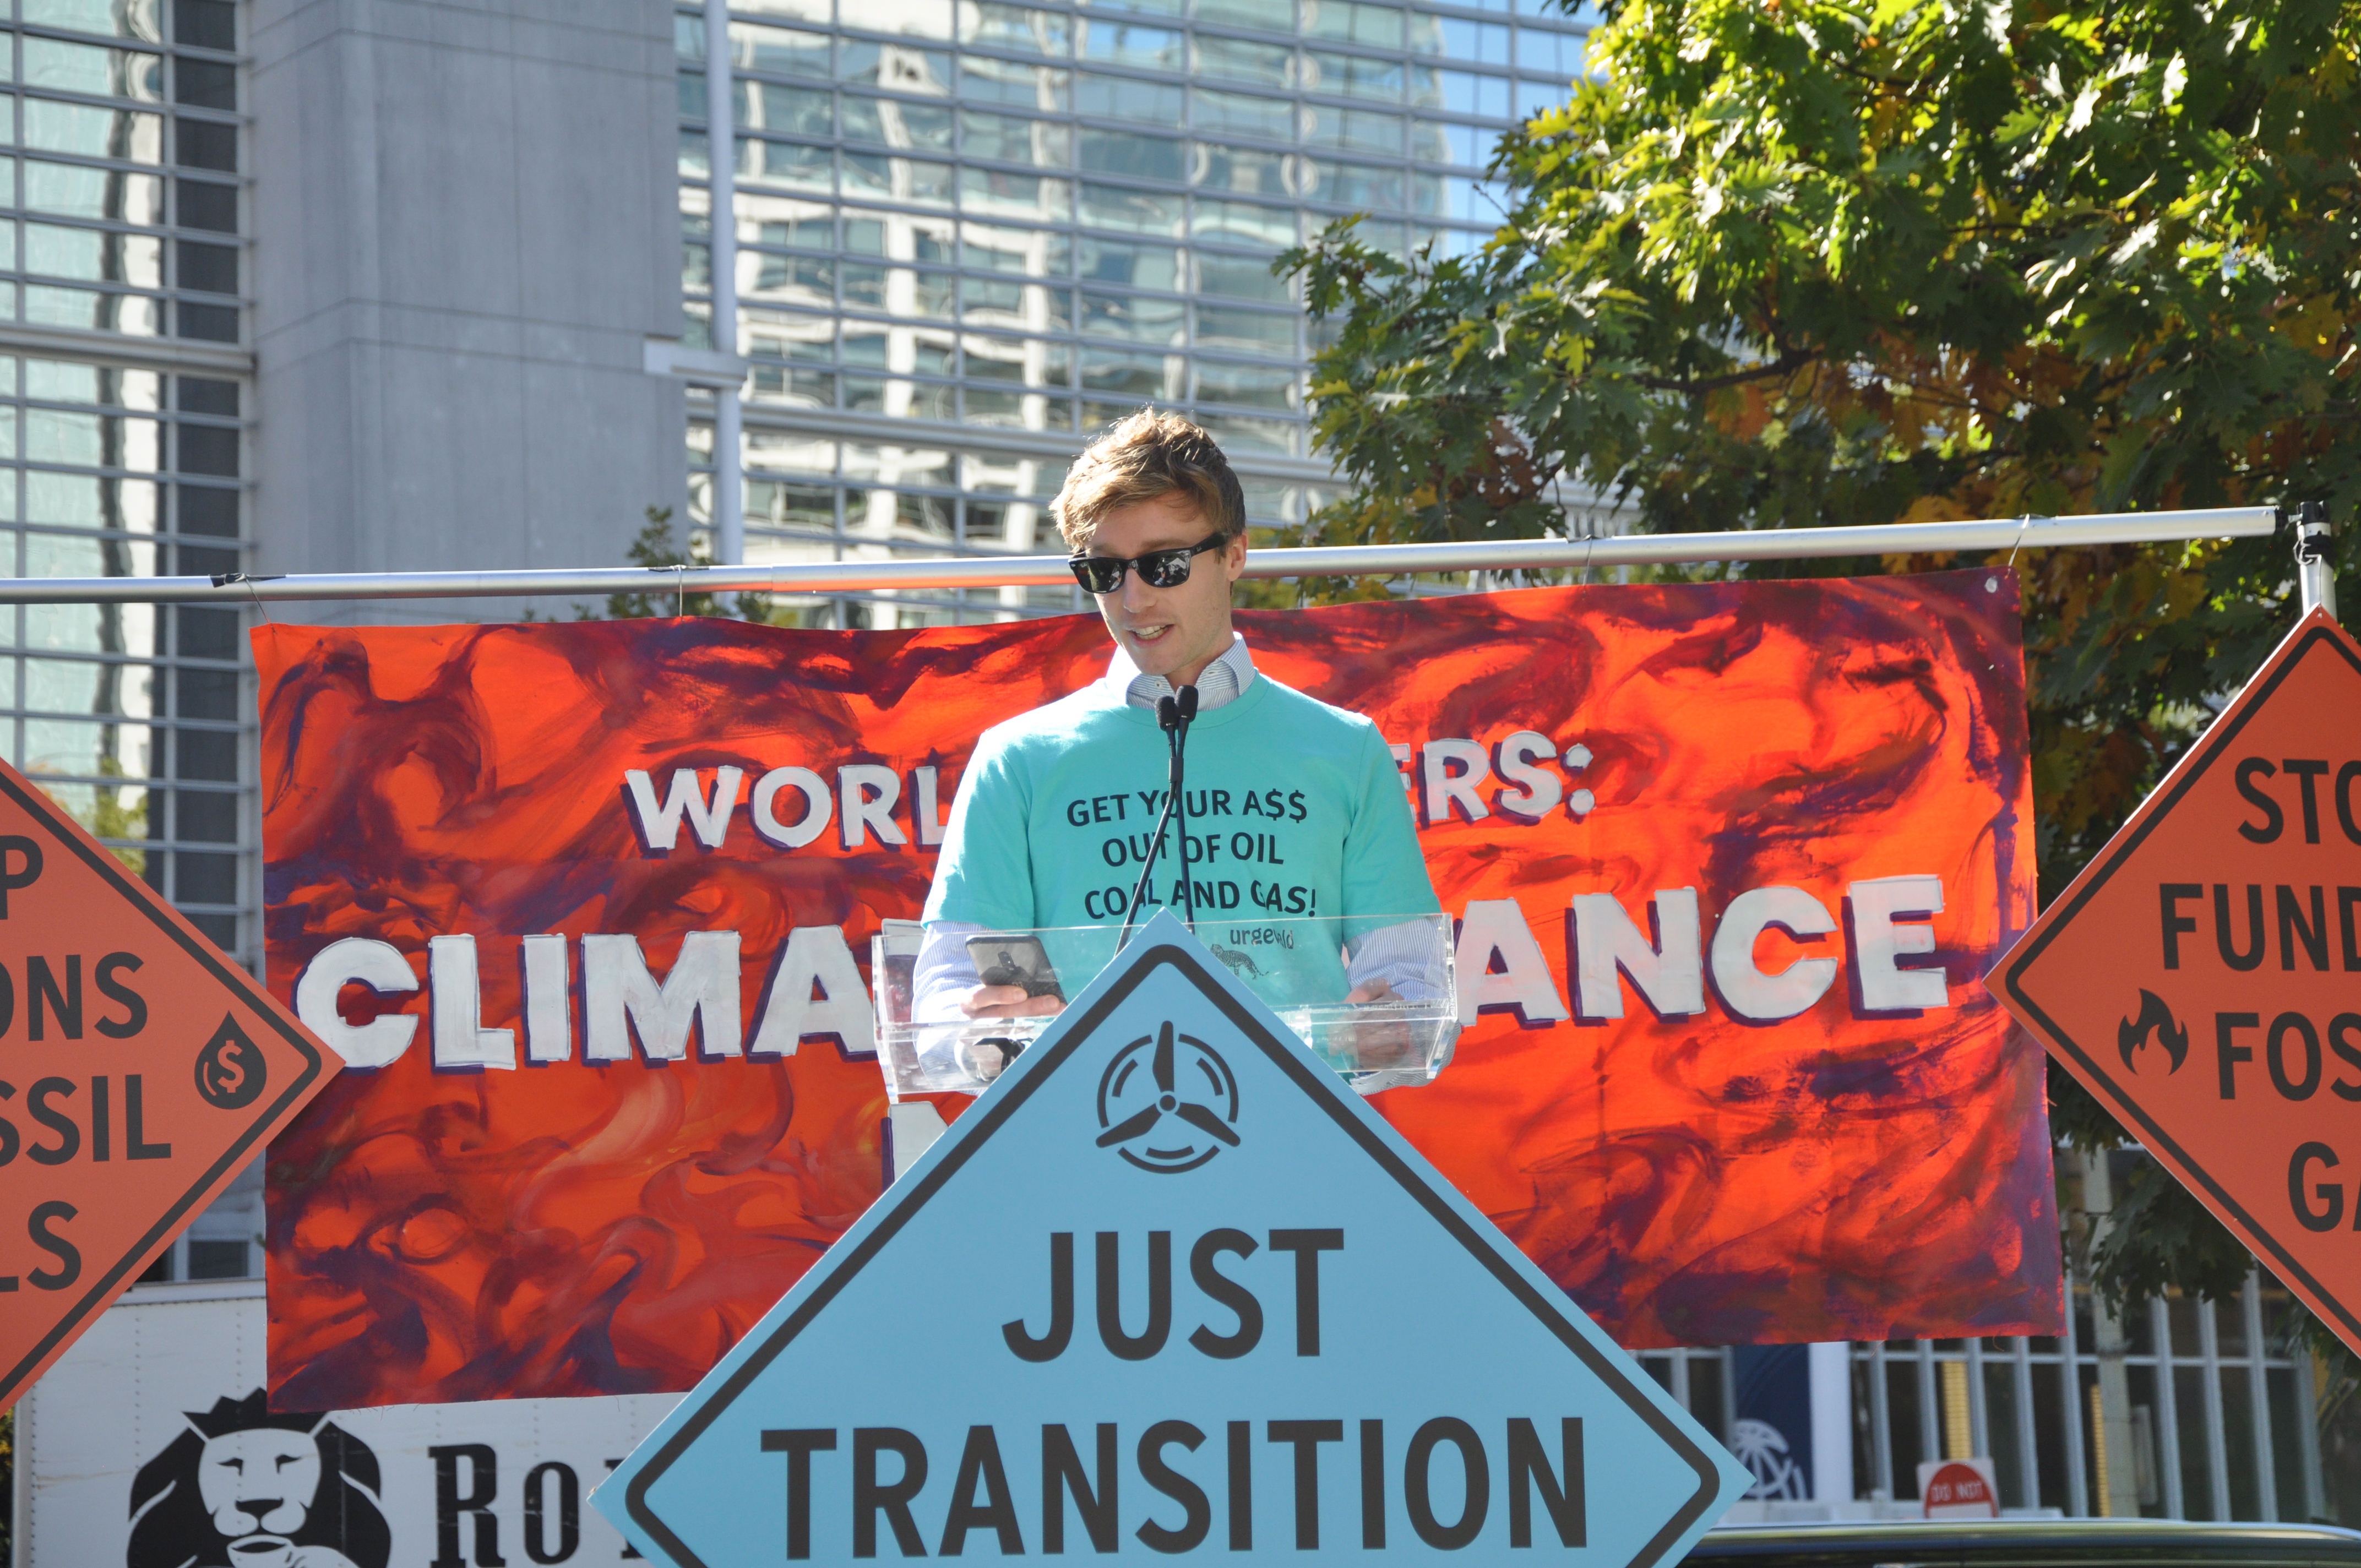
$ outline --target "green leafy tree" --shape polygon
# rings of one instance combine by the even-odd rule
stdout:
[[[101,785],[93,789],[92,808],[82,821],[100,839],[138,839],[147,837],[149,804],[145,790],[137,791],[137,803],[126,805],[125,796],[132,792],[121,786]],[[147,864],[145,850],[117,845],[109,850],[134,874],[144,874]],[[98,769],[104,776],[119,777],[126,773],[119,759],[111,753],[100,757]]]
[[[730,596],[734,602],[725,604],[724,596],[686,589],[684,578],[675,577],[648,591],[612,594],[607,598],[603,617],[597,617],[588,606],[575,606],[577,620],[684,617],[719,617],[762,621],[771,620],[772,607],[767,595],[750,593]],[[711,554],[702,543],[694,542],[685,554],[674,537],[671,508],[651,506],[645,509],[643,525],[627,552],[628,562],[654,573],[712,565]]]
[[[1565,104],[1502,138],[1494,170],[1510,192],[1507,223],[1477,255],[1400,260],[1357,241],[1349,221],[1282,258],[1334,331],[1312,372],[1315,438],[1351,482],[1306,528],[1316,543],[1468,540],[1563,532],[1565,485],[1614,497],[1646,532],[1776,528],[2324,500],[2345,523],[2335,549],[2349,595],[2361,594],[2361,441],[2356,441],[2356,292],[2361,279],[2361,3],[2293,0],[2268,6],[2136,0],[1624,0],[1590,38],[1590,70]],[[2041,552],[2022,555],[2042,888],[2054,895],[2090,858],[2295,618],[2290,541],[2285,538]],[[2114,1225],[2091,1259],[2100,1291],[2120,1302],[2169,1284],[2217,1298],[2235,1293],[2250,1263],[2242,1247],[2156,1166],[2118,1185]],[[2051,1072],[2055,1129],[2079,1149],[2115,1147],[2128,1138],[2063,1072]],[[1895,558],[1747,567],[1752,575],[1927,569],[1947,560]],[[1383,584],[1308,583],[1306,598],[1367,597]]]

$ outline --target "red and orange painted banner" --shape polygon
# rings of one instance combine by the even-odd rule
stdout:
[[[270,984],[349,1064],[273,1148],[269,1180],[272,1399],[290,1409],[688,1387],[880,1192],[884,1093],[868,1043],[867,949],[880,921],[919,912],[959,773],[981,729],[1100,676],[1109,643],[1094,619],[891,632],[791,631],[717,620],[259,631]],[[1377,719],[1395,750],[1437,890],[1460,926],[1460,982],[1475,1018],[1439,1082],[1378,1097],[1380,1110],[1625,1345],[2059,1332],[2061,1288],[2040,1057],[1985,993],[1981,976],[2033,916],[2033,854],[2016,583],[2004,572],[1887,579],[1561,588],[1240,616],[1262,672]]]

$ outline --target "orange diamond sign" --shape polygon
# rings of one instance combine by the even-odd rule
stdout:
[[[2361,643],[2318,611],[2304,620],[2082,874],[2049,906],[1996,970],[1998,998],[2181,1181],[2348,1343],[2361,1350]]]
[[[230,1181],[341,1065],[285,1010],[16,770],[0,762],[0,1408],[8,1407]]]

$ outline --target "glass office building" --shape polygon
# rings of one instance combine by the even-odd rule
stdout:
[[[1,52],[0,131],[12,145],[0,159],[0,496],[8,573],[37,576],[231,572],[245,565],[241,448],[252,358],[242,345],[241,139],[236,6],[215,0],[15,0]],[[214,608],[43,606],[0,609],[0,747],[224,948],[250,959],[250,762],[240,613]]]
[[[1317,332],[1271,259],[1353,213],[1366,238],[1395,253],[1466,251],[1489,236],[1501,210],[1482,172],[1499,136],[1519,115],[1563,100],[1582,62],[1586,25],[1534,0],[1456,7],[1325,0],[1148,0],[1073,6],[981,0],[763,0],[734,7],[729,24],[733,135],[722,148],[710,129],[706,13],[678,13],[684,286],[693,340],[747,356],[741,462],[749,562],[1056,549],[1045,505],[1089,434],[1146,403],[1185,411],[1216,434],[1242,475],[1252,521],[1272,528],[1300,522],[1331,473],[1309,450],[1303,371]],[[834,623],[885,626],[1076,606],[1063,588],[816,607]],[[734,334],[711,332],[712,159],[732,159],[739,311]],[[709,407],[691,400],[692,515],[702,521],[713,460]]]
[[[242,312],[246,268],[237,6],[215,0],[15,0],[0,50],[0,528],[8,575],[94,576],[230,573],[247,566],[246,433],[253,373]],[[231,608],[59,605],[0,609],[0,749],[226,951],[256,962],[251,692],[245,680],[244,616]],[[253,1271],[260,1217],[258,1169],[178,1240],[148,1277],[231,1277]]]

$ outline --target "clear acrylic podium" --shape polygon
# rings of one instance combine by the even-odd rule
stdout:
[[[1201,915],[1195,933],[1213,957],[1361,1093],[1431,1082],[1448,1060],[1460,1027],[1452,922],[1447,915],[1242,919]],[[911,1094],[980,1091],[1053,1022],[1053,1014],[970,1019],[959,1003],[976,983],[1024,985],[1029,992],[1061,999],[1079,994],[1119,950],[1120,927],[1105,926],[986,933],[975,938],[928,938],[920,923],[888,919],[873,943],[873,981],[878,1058],[891,1102]]]

